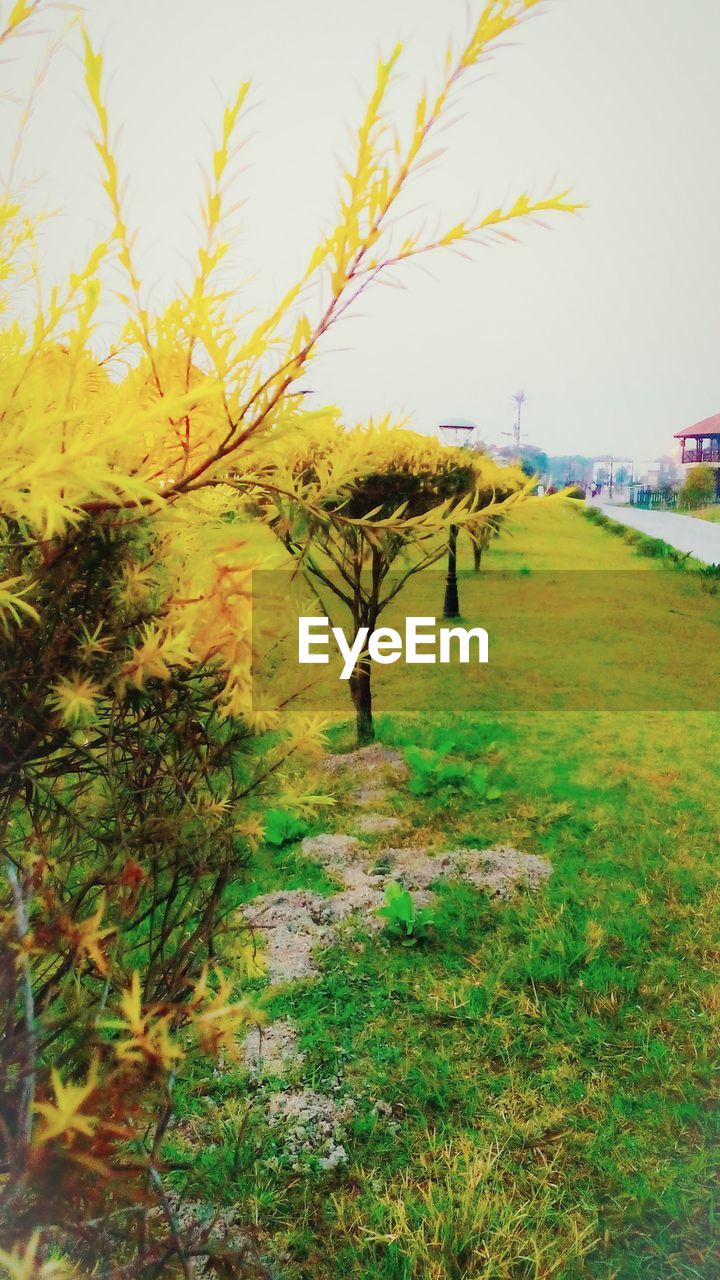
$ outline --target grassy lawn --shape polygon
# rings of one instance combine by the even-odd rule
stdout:
[[[720,522],[720,505],[712,505],[702,509],[688,512],[686,513],[701,519],[715,523]]]
[[[687,1280],[720,1275],[716,1196],[720,1159],[718,1093],[720,985],[718,714],[609,709],[601,689],[584,710],[527,710],[513,685],[514,712],[494,705],[453,668],[410,713],[389,715],[398,668],[378,682],[381,739],[388,744],[435,746],[452,733],[451,759],[484,763],[493,781],[492,801],[453,781],[397,790],[390,802],[402,825],[392,836],[364,837],[369,844],[422,844],[432,850],[509,844],[550,859],[554,873],[543,890],[502,902],[459,883],[439,886],[436,924],[428,941],[411,948],[358,928],[322,956],[320,976],[270,991],[263,997],[270,1017],[291,1019],[306,1059],[291,1069],[293,1081],[356,1100],[345,1134],[348,1164],[324,1173],[310,1156],[296,1168],[284,1160],[278,1131],[268,1131],[259,1102],[246,1121],[247,1079],[238,1067],[213,1081],[185,1079],[178,1085],[183,1124],[174,1155],[193,1164],[193,1195],[250,1210],[284,1280]],[[613,570],[614,608],[598,610],[614,633],[619,616],[648,620],[637,642],[650,672],[667,660],[656,620],[676,608],[706,647],[698,689],[714,675],[716,598],[701,595],[685,576],[643,558],[625,542],[567,510],[538,506],[490,551],[487,568],[517,572]],[[275,887],[332,890],[327,874],[290,844],[260,851],[248,893]],[[468,555],[462,562],[461,598],[468,617],[479,607]],[[341,803],[313,830],[353,831],[353,813]],[[435,612],[436,577],[416,580],[418,611]],[[543,682],[543,672],[527,670],[526,687]],[[348,729],[338,724],[335,744],[349,745]]]
[[[714,523],[720,522],[720,504],[714,504],[701,508],[668,508],[668,513],[690,516],[694,518],[705,520]]]
[[[452,709],[515,716],[517,712],[589,710],[596,707],[645,715],[649,710],[705,710],[708,706],[708,663],[720,640],[720,613],[715,596],[704,592],[696,574],[674,570],[638,550],[662,545],[616,523],[601,532],[566,504],[538,504],[509,521],[501,538],[492,544],[480,575],[473,572],[470,539],[461,536],[459,547],[459,594],[464,626],[485,626],[490,636],[490,664],[417,666],[400,663],[376,668],[372,679],[376,705],[402,715],[420,709],[434,719]],[[407,616],[441,617],[447,570],[444,561],[412,579],[379,619],[403,635]],[[311,668],[312,688],[303,701],[310,707],[344,718],[348,710],[347,684],[339,680],[339,654],[332,643],[329,666]],[[271,684],[278,666],[297,669],[297,625],[288,625],[286,644],[271,655],[266,676]],[[265,580],[273,619],[285,589],[283,573],[271,572]],[[325,607],[333,623],[350,630],[350,617],[327,590],[323,592]],[[296,606],[302,614],[314,607],[306,595]],[[276,562],[286,571],[290,559]]]

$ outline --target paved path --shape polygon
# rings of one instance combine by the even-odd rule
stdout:
[[[682,552],[689,553],[707,564],[720,564],[720,524],[714,524],[694,517],[667,512],[647,510],[601,502],[596,503],[609,518],[638,530],[650,536],[661,539]]]

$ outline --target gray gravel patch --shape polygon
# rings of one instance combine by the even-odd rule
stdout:
[[[274,1094],[268,1102],[267,1115],[270,1127],[281,1129],[282,1153],[293,1169],[301,1168],[301,1159],[316,1156],[321,1169],[331,1171],[346,1163],[347,1153],[344,1145],[345,1127],[357,1110],[356,1101],[351,1097],[335,1098],[306,1088]]]
[[[375,743],[348,753],[330,754],[324,758],[323,766],[329,773],[348,772],[358,775],[383,774],[388,780],[405,781],[408,776],[408,768],[402,752],[397,749]]]
[[[244,922],[265,937],[267,974],[272,984],[308,978],[317,972],[313,953],[332,944],[342,923],[357,915],[367,927],[376,930],[383,926],[376,913],[383,902],[385,885],[394,880],[412,892],[417,908],[429,904],[431,886],[441,879],[461,879],[497,897],[506,899],[521,887],[535,892],[553,872],[548,860],[504,845],[491,849],[461,849],[436,854],[424,847],[387,848],[373,855],[353,836],[328,834],[307,839],[303,844],[341,881],[343,888],[335,894],[322,895],[305,890],[282,891],[260,896],[244,909]]]
[[[376,813],[367,813],[359,816],[354,824],[359,833],[371,835],[383,834],[401,827],[402,823],[398,817]]]
[[[252,1076],[259,1080],[271,1076],[282,1076],[295,1064],[302,1064],[306,1056],[297,1049],[297,1034],[290,1024],[281,1019],[265,1026],[256,1026],[251,1029],[244,1042],[245,1060]]]
[[[439,879],[461,879],[485,890],[493,896],[507,898],[521,886],[536,891],[552,872],[551,864],[545,859],[536,855],[525,854],[509,846],[499,846],[492,849],[462,849],[434,854],[422,848],[384,849],[381,856],[389,865],[388,879],[396,879],[408,889],[426,889]]]

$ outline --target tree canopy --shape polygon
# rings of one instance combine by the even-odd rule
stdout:
[[[398,596],[409,579],[444,556],[451,527],[464,527],[476,541],[484,530],[528,496],[529,486],[519,467],[502,467],[475,451],[443,446],[437,440],[386,423],[346,431],[336,422],[316,434],[299,430],[285,441],[285,473],[278,492],[261,495],[265,517],[316,591],[329,617],[340,612],[339,625],[350,623],[353,637],[363,627],[373,630],[386,607]],[[359,742],[372,740],[371,666],[367,655],[362,655],[350,684],[356,715]]]

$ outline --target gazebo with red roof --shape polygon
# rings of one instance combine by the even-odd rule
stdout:
[[[716,491],[720,497],[720,414],[716,414],[674,435],[681,442],[682,450],[681,461],[683,465],[693,465],[704,463],[714,466],[716,479]]]

